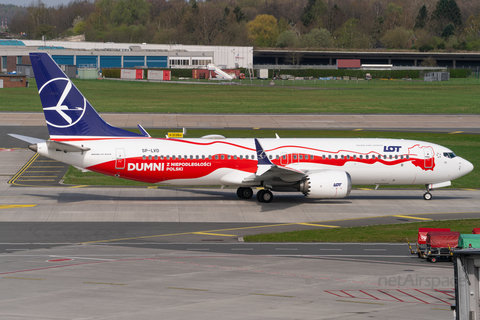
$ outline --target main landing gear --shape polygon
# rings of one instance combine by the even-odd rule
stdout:
[[[253,194],[253,190],[251,188],[247,187],[239,187],[237,190],[237,196],[241,199],[248,199],[252,198]]]
[[[268,203],[272,202],[273,198],[273,196],[272,192],[268,190],[262,189],[257,192],[257,200],[260,202],[264,203]]]
[[[258,201],[264,203],[268,203],[272,202],[273,198],[273,195],[271,191],[264,189],[258,191],[256,196]],[[248,187],[239,187],[237,190],[237,196],[241,199],[248,199],[252,198],[253,194],[253,192],[252,188]]]

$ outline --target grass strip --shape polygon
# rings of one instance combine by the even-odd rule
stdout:
[[[366,242],[405,243],[407,238],[411,243],[416,243],[418,232],[418,228],[424,227],[439,228],[449,228],[453,231],[458,231],[463,234],[471,234],[474,227],[480,227],[480,219],[463,219],[461,220],[453,220],[435,221],[394,224],[344,228],[324,229],[314,229],[302,231],[262,234],[248,236],[244,236],[244,242]]]
[[[351,81],[326,82],[317,80],[285,81],[283,87],[280,82],[275,86],[261,85],[261,80],[251,82],[255,85],[229,85],[162,83],[108,80],[82,80],[74,79],[74,83],[90,102],[98,112],[135,113],[363,113],[396,113],[407,114],[430,113],[434,114],[457,113],[479,113],[480,109],[477,100],[480,90],[479,79],[454,79],[448,82],[438,83],[398,81],[376,81],[372,82],[362,81],[358,83]],[[8,88],[1,91],[0,111],[32,111],[41,112],[41,106],[34,78],[29,80],[30,88]]]

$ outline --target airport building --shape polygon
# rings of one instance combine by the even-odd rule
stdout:
[[[78,68],[95,68],[99,69],[110,68],[183,68],[188,69],[205,68],[210,62],[223,69],[247,68],[253,64],[253,47],[215,46],[160,45],[156,44],[99,43],[92,42],[43,41],[39,40],[0,40],[0,72],[11,72],[17,70],[17,65],[30,65],[29,52],[47,51],[59,65],[74,65]]]
[[[426,52],[406,51],[402,52],[384,51],[375,52],[335,51],[300,51],[269,49],[256,50],[252,47],[224,46],[206,46],[155,44],[110,43],[75,41],[9,40],[0,40],[0,72],[11,72],[16,71],[18,66],[30,65],[29,52],[47,51],[59,65],[67,65],[79,68],[93,68],[101,70],[107,68],[138,68],[185,69],[205,69],[210,62],[222,69],[235,69],[242,68],[265,69],[337,69],[337,59],[355,59],[360,60],[362,64],[383,64],[392,65],[393,69],[415,69],[420,68],[421,62],[430,56],[435,59],[439,67],[455,69],[462,68],[480,70],[480,54],[469,52],[456,53],[448,52]]]

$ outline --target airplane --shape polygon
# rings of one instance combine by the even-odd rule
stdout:
[[[473,171],[473,165],[446,147],[423,141],[397,139],[333,138],[285,139],[280,137],[265,139],[228,139],[219,135],[211,135],[196,139],[176,138],[152,138],[142,126],[138,125],[140,134],[115,127],[105,122],[55,62],[48,53],[29,53],[50,137],[46,140],[14,134],[9,135],[29,143],[29,148],[39,154],[71,165],[85,171],[92,171],[120,178],[165,185],[217,185],[237,187],[237,196],[242,199],[251,199],[255,189],[260,189],[255,196],[261,204],[273,201],[273,192],[302,192],[307,198],[322,199],[344,198],[350,195],[352,185],[416,185],[424,185],[426,190],[423,196],[426,201],[432,199],[431,190],[452,185],[451,181]]]

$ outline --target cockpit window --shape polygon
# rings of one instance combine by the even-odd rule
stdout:
[[[456,154],[452,152],[444,152],[444,153],[443,155],[448,158],[452,158],[451,159],[456,157]]]

